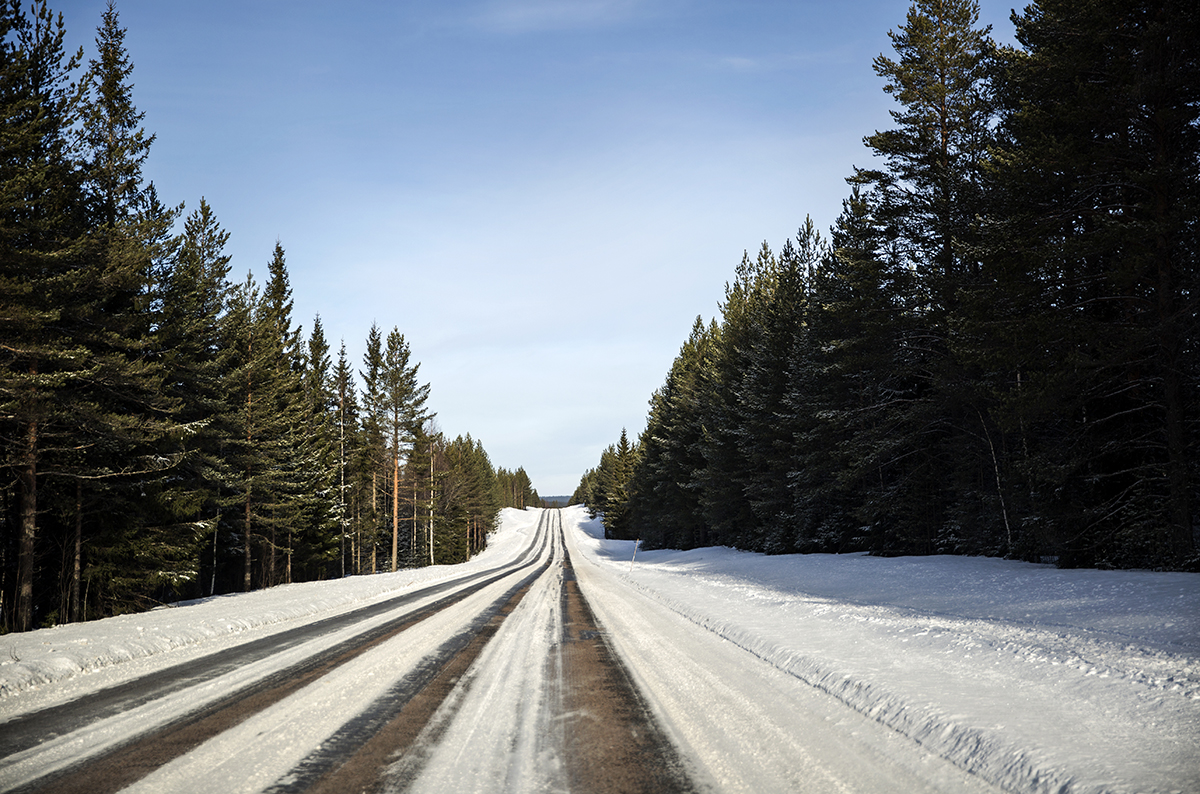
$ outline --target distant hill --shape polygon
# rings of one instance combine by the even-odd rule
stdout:
[[[568,505],[571,497],[568,495],[566,496],[549,496],[541,497],[547,507],[564,507]]]

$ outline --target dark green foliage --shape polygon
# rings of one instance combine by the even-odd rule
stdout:
[[[600,490],[604,494],[603,501],[604,523],[607,537],[617,539],[633,539],[628,517],[629,483],[639,453],[637,449],[631,446],[626,433],[623,428],[618,444],[602,457],[600,469]]]
[[[422,520],[428,511],[426,504],[429,495],[425,487],[427,477],[420,471],[423,467],[431,473],[429,437],[425,434],[425,422],[432,418],[424,409],[430,386],[418,384],[419,364],[410,364],[410,349],[403,335],[394,327],[387,338],[380,375],[380,419],[389,467],[384,476],[391,478],[391,569],[396,571],[402,554],[410,566],[426,559],[419,552],[419,533]],[[409,530],[402,545],[400,534],[402,518]],[[401,462],[407,462],[402,472]]]
[[[756,340],[756,312],[774,291],[778,273],[774,255],[764,241],[755,261],[744,254],[734,283],[726,286],[721,344],[715,347],[711,366],[704,371],[711,380],[701,392],[700,407],[703,429],[700,445],[706,464],[697,478],[703,515],[710,532],[730,545],[754,549],[762,544],[759,529],[747,489],[756,473],[752,470],[741,415],[741,380],[751,365],[752,348]]]
[[[514,472],[500,467],[496,472],[499,506],[520,509],[542,506],[541,501],[529,477],[523,468],[518,467]]]
[[[500,499],[496,473],[482,445],[469,436],[459,437],[448,443],[441,442],[438,458],[438,468],[441,472],[435,508],[434,561],[439,564],[451,564],[464,561],[484,548],[487,534],[491,529],[500,508]]]
[[[638,464],[624,490],[611,487],[615,447],[583,479],[575,496],[653,546],[725,544],[758,551],[995,554],[1074,565],[1195,567],[1200,286],[1195,219],[1200,215],[1200,12],[1185,2],[1039,1],[1014,18],[1022,50],[996,50],[972,0],[917,0],[892,38],[897,58],[877,57],[875,68],[898,103],[894,128],[865,138],[881,165],[856,171],[827,251],[809,224],[775,255],[765,243],[754,260],[745,255],[712,327],[698,323],[651,404]]]
[[[64,28],[44,4],[36,4],[27,17],[17,0],[9,0],[0,7],[0,139],[0,336],[2,442],[6,492],[4,524],[4,626],[23,630],[33,628],[43,617],[34,598],[45,588],[37,549],[45,528],[45,515],[56,494],[40,490],[48,470],[74,468],[69,442],[79,423],[68,392],[92,373],[85,346],[67,330],[75,326],[88,298],[84,270],[87,225],[86,194],[77,150],[73,148],[70,131],[79,116],[79,93],[69,79],[80,58],[68,60],[63,50]]]
[[[1197,333],[1197,231],[1200,135],[1200,15],[1191,3],[1037,3],[1015,18],[1021,49],[1005,52],[999,95],[1005,110],[995,168],[997,210],[982,251],[997,279],[1003,309],[981,335],[980,354],[998,369],[992,384],[1001,407],[997,420],[1019,443],[1015,461],[1021,487],[1017,496],[1030,513],[1021,530],[1022,549],[1031,554],[1059,553],[1064,564],[1177,565],[1194,554],[1196,380],[1194,367]]]
[[[618,444],[610,446],[603,451],[598,467],[585,473],[572,501],[578,503],[586,504],[592,517],[602,516],[606,537],[618,539],[633,539],[638,536],[631,533],[629,509],[630,497],[630,483],[640,454],[639,450],[630,444],[624,428]]]
[[[358,549],[361,543],[361,525],[353,508],[361,496],[361,489],[355,488],[355,450],[360,448],[363,436],[361,431],[359,402],[351,368],[347,359],[344,341],[340,346],[339,357],[332,379],[332,424],[337,453],[335,481],[337,497],[334,509],[339,541],[339,570],[341,577],[358,570]]]
[[[677,547],[686,549],[706,545],[705,524],[695,475],[705,464],[700,443],[704,436],[699,403],[700,390],[706,382],[705,368],[709,366],[719,331],[715,324],[706,327],[698,316],[687,342],[676,359],[664,385],[653,395],[646,429],[641,436],[639,457],[631,472],[632,489],[629,495],[628,521],[649,548]],[[573,500],[592,505],[598,505],[596,487],[585,478]]]
[[[223,252],[229,236],[218,223],[210,206],[202,197],[199,208],[188,216],[173,264],[160,278],[162,294],[162,322],[157,334],[157,347],[166,373],[164,388],[178,403],[177,419],[185,430],[177,436],[174,447],[181,459],[164,499],[180,533],[190,527],[202,534],[206,548],[201,560],[201,592],[213,593],[221,550],[229,547],[228,537],[222,542],[221,515],[231,507],[233,471],[225,454],[233,426],[225,379],[231,364],[231,351],[224,344],[221,319],[228,306],[230,257]]]
[[[480,444],[467,438],[449,444],[425,428],[427,386],[419,386],[404,338],[394,331],[384,352],[377,329],[371,329],[363,410],[343,351],[334,370],[319,316],[306,340],[292,321],[291,289],[282,246],[276,243],[262,291],[251,277],[231,288],[227,238],[206,200],[176,228],[184,208],[165,205],[142,174],[153,139],[133,101],[132,66],[114,4],[104,9],[95,41],[96,55],[77,77],[84,53],[67,58],[62,23],[41,1],[26,10],[18,0],[3,0],[0,9],[0,459],[0,631],[98,617],[185,597],[375,570],[382,516],[399,516],[398,488],[404,471],[408,563],[460,561],[483,548],[500,503],[497,479]],[[395,433],[385,438],[383,419],[392,414]]]

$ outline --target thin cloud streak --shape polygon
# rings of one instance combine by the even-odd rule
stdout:
[[[638,0],[501,0],[487,4],[483,12],[475,17],[474,22],[483,28],[505,33],[524,33],[603,28],[626,22],[636,17],[647,4]]]

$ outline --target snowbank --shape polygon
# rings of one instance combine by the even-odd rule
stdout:
[[[576,508],[563,517],[586,536],[579,543],[596,562],[686,617],[999,785],[1022,791],[1051,792],[1200,791],[1200,574],[1068,570],[990,558],[938,557],[875,558],[864,555],[790,555],[771,557],[724,548],[639,552],[633,561],[633,542],[604,541],[602,525]]]
[[[516,557],[525,536],[536,528],[538,512],[506,509],[501,514],[501,528],[490,535],[487,548],[468,563],[455,566],[437,566],[334,580],[285,585],[249,593],[216,596],[140,613],[0,637],[0,717],[12,695],[37,686],[164,653],[189,649],[203,652],[289,628],[307,619],[329,616],[418,585],[427,584],[471,570],[494,567]]]
[[[873,558],[863,555],[797,555],[770,557],[723,548],[640,552],[632,563],[633,543],[604,540],[601,526],[579,508],[566,508],[563,523],[583,553],[612,576],[768,662],[1001,786],[1029,792],[1200,792],[1200,574],[1068,570],[995,559],[950,557]],[[217,597],[141,614],[0,637],[0,720],[52,700],[61,701],[139,674],[345,610],[414,586],[511,561],[537,525],[540,511],[505,510],[486,551],[470,563],[274,588],[254,593]]]

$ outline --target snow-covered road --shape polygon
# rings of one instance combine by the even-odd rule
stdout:
[[[725,792],[956,792],[966,794],[999,790],[939,757],[904,736],[694,622],[632,584],[622,569],[635,567],[631,560],[621,565],[597,552],[600,547],[580,532],[570,532],[568,544],[580,583],[616,648],[674,740],[691,764],[695,779],[708,789]]]
[[[471,566],[424,586],[397,589],[358,603],[351,597],[334,615],[307,609],[308,616],[240,632],[241,642],[228,643],[223,636],[190,644],[173,653],[155,654],[97,670],[90,686],[77,675],[2,700],[0,790],[111,791],[135,781],[133,791],[262,791],[294,775],[332,737],[352,732],[351,725],[382,703],[394,704],[422,689],[442,659],[457,652],[519,588],[548,571],[561,544],[545,531],[529,532],[490,568]],[[98,664],[107,661],[106,644],[120,649],[131,628],[127,620],[115,622],[113,638],[105,639],[102,627],[68,639],[69,631],[48,633],[78,660],[83,655],[73,644],[96,649]],[[152,615],[139,616],[133,629],[166,645],[178,644]],[[184,746],[176,734],[206,720],[216,722],[216,733]],[[239,612],[235,605],[197,604],[193,623],[219,620],[220,611]],[[63,670],[64,665],[31,660],[23,665],[31,678],[39,670],[47,677]],[[12,645],[12,658],[32,657],[37,647]],[[178,756],[156,749],[167,743],[187,750]],[[75,694],[73,699],[54,696],[59,688]],[[86,711],[97,697],[102,701],[92,716]],[[156,690],[146,695],[142,683],[154,681]],[[295,689],[294,681],[307,675],[307,686]],[[275,645],[274,653],[246,652]],[[254,617],[241,614],[240,621],[254,623]],[[106,693],[121,693],[115,703]],[[140,669],[124,676],[126,666]]]
[[[1135,572],[1073,572],[997,560],[809,555],[771,558],[719,549],[631,554],[633,543],[610,541],[580,507],[558,511],[507,511],[486,552],[468,564],[293,586],[0,639],[0,791],[276,792],[329,790],[450,791],[1059,792],[1200,792],[1200,575]],[[107,779],[89,759],[106,758],[119,774]]]

